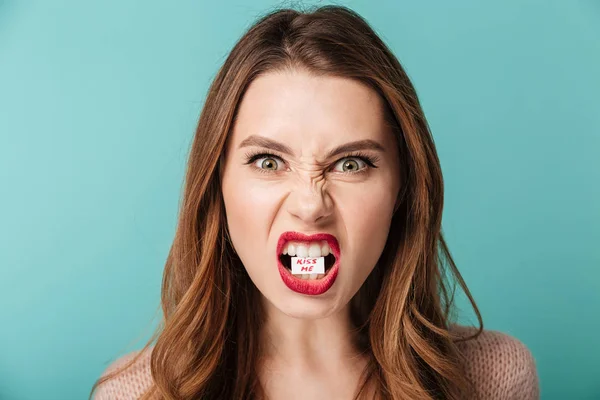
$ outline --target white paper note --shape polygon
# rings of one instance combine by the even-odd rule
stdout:
[[[310,273],[325,274],[324,257],[318,257],[314,258],[308,257],[291,257],[292,274],[312,274]]]

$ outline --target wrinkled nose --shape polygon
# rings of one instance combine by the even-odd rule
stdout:
[[[333,203],[331,198],[328,194],[323,185],[318,185],[306,183],[294,188],[288,197],[287,206],[287,211],[293,216],[308,225],[318,223],[322,223],[327,220],[332,215]]]

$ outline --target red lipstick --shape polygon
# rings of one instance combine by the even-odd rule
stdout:
[[[340,262],[340,251],[339,244],[336,238],[332,234],[320,233],[311,235],[307,235],[297,232],[289,231],[283,233],[280,237],[277,244],[276,254],[278,269],[281,277],[285,285],[290,289],[295,292],[308,295],[319,295],[324,293],[331,288],[337,276]],[[283,265],[280,259],[280,255],[285,244],[290,241],[307,243],[318,241],[326,241],[328,244],[335,259],[335,263],[331,267],[323,278],[315,280],[307,280],[301,279],[293,275],[290,270]]]

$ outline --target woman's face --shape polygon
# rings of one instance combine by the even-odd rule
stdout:
[[[363,84],[349,79],[329,76],[314,77],[303,71],[267,73],[251,83],[239,107],[239,113],[228,142],[222,173],[222,187],[229,231],[233,245],[254,284],[272,305],[287,315],[299,318],[321,318],[343,309],[363,283],[376,264],[385,245],[399,189],[399,162],[396,141],[390,129],[384,123],[383,102],[374,90]],[[316,271],[321,262],[326,273],[291,274],[292,261],[296,268],[305,271]]]

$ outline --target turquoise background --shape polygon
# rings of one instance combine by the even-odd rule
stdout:
[[[186,155],[207,88],[236,40],[262,12],[281,3],[267,1],[177,2],[147,1],[3,1],[0,9],[0,400],[86,399],[93,382],[113,359],[144,344],[156,322],[162,269],[174,232]],[[446,182],[444,229],[452,252],[484,315],[486,327],[515,335],[529,347],[537,360],[543,399],[600,399],[600,243],[600,2],[596,0],[425,1],[364,1],[342,2],[364,15],[397,55],[416,86],[436,140]],[[464,319],[470,314],[463,300]]]

